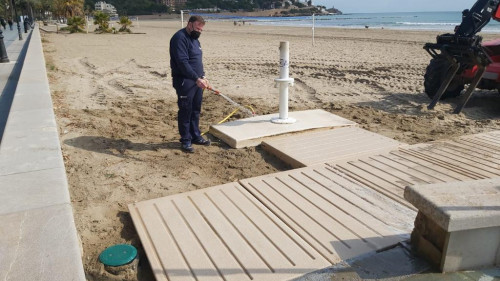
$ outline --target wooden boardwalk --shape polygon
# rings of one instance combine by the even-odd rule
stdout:
[[[500,131],[464,137],[457,140],[410,146],[391,152],[354,161],[338,163],[332,162],[244,180],[239,182],[137,203],[129,205],[131,214],[157,280],[287,280],[342,261],[392,246],[408,238],[412,229],[416,212],[403,198],[403,190],[406,185],[499,177],[500,173]]]
[[[411,208],[411,206],[403,197],[404,188],[409,185],[472,180],[500,177],[500,130],[495,132],[466,136],[450,141],[441,141],[410,146],[388,153],[340,164],[334,162],[326,164],[337,172],[343,174],[361,184],[379,192]]]

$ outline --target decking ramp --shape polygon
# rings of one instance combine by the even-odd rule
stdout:
[[[500,132],[463,137],[452,141],[412,146],[396,151],[349,162],[323,164],[244,180],[239,182],[137,203],[129,205],[132,218],[147,254],[157,280],[287,280],[342,261],[391,246],[407,238],[411,231],[416,213],[403,198],[403,187],[417,183],[428,183],[476,179],[500,176]]]
[[[272,281],[289,279],[326,266],[330,264],[304,240],[255,198],[237,182],[205,189],[129,205],[129,209],[157,280],[267,280]]]
[[[358,127],[346,127],[319,131],[311,131],[294,135],[274,138],[262,142],[262,147],[266,150],[294,168],[298,168],[335,161],[335,162],[356,160],[362,157],[392,151],[405,144],[379,134],[373,133]]]

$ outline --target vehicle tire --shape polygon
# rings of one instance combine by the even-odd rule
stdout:
[[[431,59],[430,63],[427,68],[424,77],[424,86],[426,94],[432,99],[434,98],[445,78],[446,74],[450,67],[450,63],[444,58],[439,56],[438,57]],[[448,98],[455,97],[459,96],[464,88],[463,80],[456,76],[450,83],[449,87],[444,93],[441,98],[441,100]]]

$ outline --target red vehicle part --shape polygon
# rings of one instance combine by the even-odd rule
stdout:
[[[486,42],[485,41],[482,45],[490,57],[493,62],[485,68],[486,70],[482,78],[484,79],[493,80],[500,83],[500,39],[490,41]],[[472,80],[478,70],[478,66],[474,66],[472,69],[468,69],[463,72],[461,76],[467,80]],[[500,15],[499,8],[496,13]]]

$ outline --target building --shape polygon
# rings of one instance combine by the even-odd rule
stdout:
[[[95,10],[97,11],[101,11],[107,14],[111,17],[116,17],[118,16],[116,8],[114,6],[103,1],[98,1],[100,2],[96,2],[95,6]]]
[[[161,0],[161,3],[171,8],[176,8],[174,7],[180,8],[184,7],[186,4],[187,0]]]

